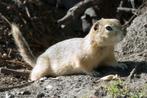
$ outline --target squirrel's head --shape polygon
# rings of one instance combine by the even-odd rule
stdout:
[[[107,45],[106,46],[110,45],[114,45],[119,42],[123,39],[126,33],[126,31],[122,29],[122,25],[121,25],[119,20],[115,19],[102,19],[104,18],[101,19],[95,23],[94,24],[91,29],[90,34],[90,35],[95,42],[99,45],[105,45],[103,46]]]

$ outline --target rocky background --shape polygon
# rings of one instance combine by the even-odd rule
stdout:
[[[64,0],[0,0],[0,98],[45,98],[43,97],[52,98],[147,98],[147,33],[147,0],[134,0],[134,2],[130,0]],[[13,40],[10,30],[9,22],[11,23],[13,22],[19,25],[25,37],[36,56],[43,52],[46,48],[55,43],[65,39],[76,37],[84,37],[88,32],[91,26],[97,19],[104,18],[116,18],[120,20],[124,24],[129,21],[129,20],[133,15],[135,16],[129,24],[127,28],[127,34],[123,41],[117,45],[115,50],[118,61],[126,64],[128,68],[124,69],[107,67],[103,68],[99,68],[95,69],[101,74],[97,77],[93,77],[88,75],[74,75],[70,76],[50,77],[44,78],[35,82],[28,82],[28,73],[31,69],[22,59],[18,52]],[[119,78],[118,80],[106,81],[99,81],[100,78],[104,76],[110,74],[118,74]]]

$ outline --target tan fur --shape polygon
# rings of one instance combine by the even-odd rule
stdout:
[[[31,50],[28,44],[22,35],[18,27],[14,24],[12,24],[11,27],[12,28],[11,32],[14,38],[15,42],[19,49],[19,51],[23,59],[30,65],[32,66],[30,67],[34,67],[36,62],[35,59],[34,55],[33,55]]]
[[[89,33],[86,37],[82,38],[74,38],[63,41],[60,42],[54,45],[49,48],[37,58],[35,66],[32,71],[31,75],[30,76],[31,80],[36,80],[47,75],[54,76],[55,76],[80,73],[88,73],[92,71],[95,67],[102,66],[105,64],[112,66],[118,66],[118,65],[114,56],[114,45],[116,44],[123,39],[125,33],[122,29],[121,25],[117,19],[102,19],[98,21],[92,26],[92,27]],[[12,25],[12,30],[13,36],[21,54],[24,60],[30,64],[34,64],[35,59],[33,59],[33,57],[29,48],[25,40],[21,34],[21,33],[16,25]],[[109,30],[105,29],[109,26]]]

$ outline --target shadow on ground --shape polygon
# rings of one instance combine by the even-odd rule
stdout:
[[[137,62],[131,61],[127,61],[125,62],[121,62],[119,63],[123,63],[127,65],[127,68],[124,69],[111,67],[101,67],[96,69],[97,73],[98,71],[100,75],[100,77],[105,76],[111,74],[117,74],[122,77],[127,77],[134,68],[135,68],[135,73],[133,74],[136,74],[147,73],[147,62],[145,61]]]

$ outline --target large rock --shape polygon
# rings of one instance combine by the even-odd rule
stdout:
[[[146,61],[147,59],[147,10],[145,13],[135,18],[132,23],[127,29],[127,34],[123,41],[119,43],[116,49],[119,53],[119,55],[120,55],[121,55],[121,59],[120,57],[117,59],[124,60],[129,60],[134,61],[132,60],[142,61]]]
[[[81,75],[74,75],[72,76],[62,76],[55,78],[49,78],[45,80],[36,81],[36,82],[30,85],[23,88],[15,89],[14,89],[9,92],[7,92],[9,96],[20,96],[24,98],[40,98],[44,97],[51,98],[82,98],[86,96],[86,98],[88,98],[93,95],[94,95],[95,91],[92,85],[96,78],[93,78],[89,76]],[[0,95],[5,95],[5,92],[0,92]],[[24,97],[27,96],[29,97]]]

